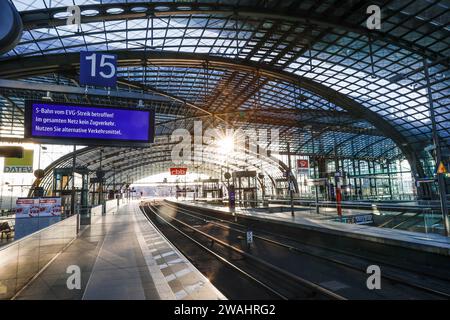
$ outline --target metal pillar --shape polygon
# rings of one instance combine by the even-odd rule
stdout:
[[[98,186],[99,189],[98,194],[98,205],[103,205],[103,180],[102,167],[102,163],[103,149],[100,149],[100,156],[99,163],[99,167],[98,172],[101,174],[97,174],[97,178],[99,179]]]
[[[370,194],[370,198],[373,199],[373,180],[372,175],[373,173],[370,161],[365,161],[367,165],[368,170],[369,188]]]
[[[375,161],[372,161],[373,178],[373,182],[375,189],[375,195],[377,198],[378,200],[378,193],[377,176],[377,171]]]
[[[287,146],[288,164],[288,171],[289,169],[288,176],[288,183],[290,198],[291,215],[294,216],[295,216],[294,212],[293,197],[293,180],[292,182],[293,177],[291,165],[290,142],[287,142]]]
[[[72,181],[71,200],[71,215],[75,214],[75,201],[76,197],[75,186],[75,180],[76,160],[76,145],[74,145],[73,148],[72,167]],[[78,234],[80,223],[80,218],[78,214],[77,219],[77,232]]]
[[[393,197],[392,184],[390,170],[390,165],[388,161],[386,164],[388,177],[388,181],[389,189],[390,199],[393,200]]]
[[[42,169],[40,168],[41,156],[41,144],[39,144],[39,148],[38,159],[38,169]]]
[[[358,180],[359,186],[357,199],[362,200],[363,198],[362,182],[361,175],[361,165],[360,160],[357,160],[358,176],[359,174]]]
[[[341,201],[342,203],[341,183],[341,178],[343,174],[343,172],[341,172],[341,168],[339,163],[339,159],[337,158],[336,149],[335,147],[335,193],[336,203],[337,213],[340,218],[342,215],[342,208]]]
[[[442,160],[439,136],[438,136],[435,118],[435,113],[430,82],[429,76],[428,63],[426,58],[424,58],[423,61],[425,76],[427,85],[427,89],[429,104],[430,114],[432,125],[432,133],[435,150],[435,158],[436,166],[439,166]],[[448,210],[446,196],[446,191],[445,178],[443,174],[437,172],[438,185],[443,222],[446,236],[449,236],[450,227],[450,223],[448,219]]]

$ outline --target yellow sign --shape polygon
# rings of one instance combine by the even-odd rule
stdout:
[[[438,165],[437,173],[439,173],[443,174],[447,173],[446,167],[444,166],[443,162],[440,162],[439,167]]]
[[[23,158],[5,158],[4,163],[4,172],[7,173],[33,173],[33,150],[24,150],[23,153]]]

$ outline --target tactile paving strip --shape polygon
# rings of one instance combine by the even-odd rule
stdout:
[[[161,299],[166,300],[224,300],[227,298],[222,294],[186,259],[147,219],[139,209],[136,203],[134,207],[135,211],[134,217],[136,220],[136,234],[143,254]]]

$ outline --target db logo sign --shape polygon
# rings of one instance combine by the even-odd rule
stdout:
[[[170,168],[170,174],[173,175],[186,175],[187,169],[188,168]]]
[[[307,160],[298,160],[297,163],[297,167],[300,168],[309,168],[309,161]]]

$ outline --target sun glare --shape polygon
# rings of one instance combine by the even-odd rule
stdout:
[[[231,136],[226,136],[218,141],[218,147],[220,151],[227,154],[233,152],[234,150],[234,138]]]

